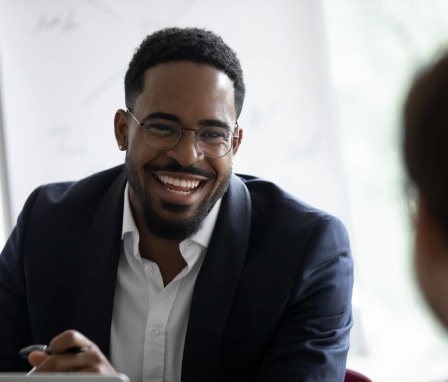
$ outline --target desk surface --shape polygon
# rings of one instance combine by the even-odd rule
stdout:
[[[45,381],[52,382],[129,382],[129,378],[125,374],[120,374],[113,376],[106,376],[89,373],[38,373],[28,376],[22,373],[0,373],[0,382],[30,382],[30,380],[36,382],[41,382]]]

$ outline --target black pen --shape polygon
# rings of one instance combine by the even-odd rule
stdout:
[[[20,349],[19,353],[18,353],[20,357],[26,359],[31,352],[36,351],[40,351],[50,355],[53,354],[49,346],[45,345],[42,345],[36,344],[34,345],[30,345],[21,349]],[[75,354],[83,352],[88,350],[89,346],[85,347],[74,346],[74,347],[69,348],[64,351],[63,354]],[[33,373],[36,368],[37,367],[33,367],[27,374],[28,375],[32,373]]]
[[[33,351],[40,351],[50,355],[53,354],[50,348],[46,345],[41,345],[35,344],[37,345],[30,345],[24,348],[20,349],[19,354],[20,358],[27,358],[29,354]],[[80,353],[85,351],[89,348],[87,347],[82,347],[77,346],[66,349],[63,353],[64,354],[73,354]]]

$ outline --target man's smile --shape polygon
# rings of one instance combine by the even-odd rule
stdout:
[[[149,186],[147,193],[160,197],[159,201],[164,204],[166,203],[194,207],[204,196],[203,191],[207,188],[206,186],[212,178],[199,175],[191,174],[191,172],[179,171],[174,172],[170,171],[157,169],[156,171],[148,171],[145,173],[149,176],[148,180],[153,179],[159,187]]]
[[[171,176],[165,175],[156,175],[156,177],[164,186],[169,191],[183,195],[187,195],[191,193],[195,189],[198,187],[201,181],[197,180],[176,178]]]

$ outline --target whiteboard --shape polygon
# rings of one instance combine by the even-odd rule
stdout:
[[[40,184],[64,180],[74,180],[123,162],[124,154],[117,149],[113,129],[113,119],[116,109],[124,107],[123,78],[133,51],[147,34],[166,26],[193,26],[211,29],[221,36],[237,53],[243,66],[247,90],[246,100],[239,123],[244,129],[244,140],[235,160],[234,171],[261,176],[276,182],[303,200],[337,215],[348,224],[347,197],[332,100],[325,34],[320,0],[171,0],[160,1],[140,0],[0,0],[0,44],[2,107],[6,150],[5,154],[12,222],[16,219],[28,194]]]

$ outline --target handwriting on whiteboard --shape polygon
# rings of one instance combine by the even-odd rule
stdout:
[[[62,14],[44,14],[40,15],[36,23],[35,32],[42,33],[52,31],[56,31],[69,32],[75,30],[79,28],[80,24],[76,19],[76,14],[75,10],[69,10]]]
[[[119,10],[109,3],[101,0],[80,0],[76,2],[66,3],[65,4],[54,0],[25,0],[26,2],[35,4],[35,6],[40,6],[41,2],[53,3],[51,7],[46,9],[44,13],[39,14],[35,23],[34,30],[36,33],[55,32],[69,32],[74,31],[80,28],[82,23],[82,14],[87,12],[87,15],[93,11],[115,21],[120,19],[120,14]]]

